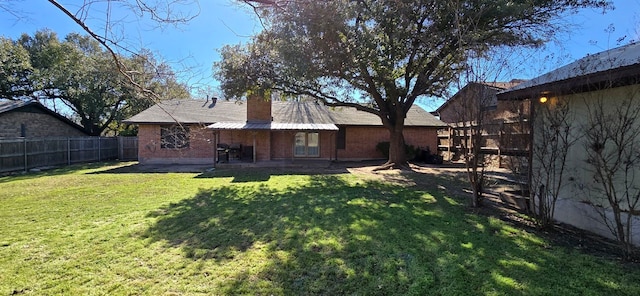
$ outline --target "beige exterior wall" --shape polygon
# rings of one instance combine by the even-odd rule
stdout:
[[[52,115],[44,113],[10,111],[0,115],[0,138],[5,137],[22,137],[22,124],[25,128],[25,137],[84,137],[88,135]]]
[[[193,125],[189,125],[189,147],[177,149],[165,148],[161,147],[161,125],[148,125],[140,124],[138,133],[139,148],[139,163],[155,163],[170,164],[174,163],[183,164],[213,164],[214,160],[215,150],[213,132],[204,128],[203,126]]]
[[[599,184],[594,182],[594,173],[591,167],[587,162],[587,150],[591,146],[584,137],[585,130],[589,129],[589,107],[593,108],[598,100],[604,100],[604,105],[610,112],[614,112],[618,102],[625,98],[634,97],[640,104],[640,84],[635,86],[621,87],[607,90],[557,97],[553,97],[546,103],[553,107],[559,100],[568,101],[572,112],[570,120],[573,124],[572,135],[577,141],[568,151],[565,174],[559,200],[556,205],[555,216],[556,220],[609,237],[613,237],[608,228],[603,224],[602,219],[591,204],[602,205],[606,209],[607,205],[606,196],[600,195],[593,188]],[[640,245],[640,216],[635,216],[633,220],[635,230],[632,236],[634,244]],[[540,128],[546,128],[537,125],[534,129],[534,143],[540,140]],[[541,165],[534,159],[533,164],[533,173]],[[636,178],[633,186],[640,187],[640,179]],[[635,171],[636,175],[640,175],[640,167],[636,166]],[[536,103],[534,112],[540,108],[540,103]],[[611,211],[606,210],[606,214],[611,219]],[[634,123],[640,126],[640,119]],[[615,112],[610,114],[616,116]]]

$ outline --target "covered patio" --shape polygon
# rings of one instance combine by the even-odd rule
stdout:
[[[335,140],[338,129],[337,125],[324,123],[287,123],[265,122],[217,122],[206,127],[214,132],[214,143],[216,148],[215,159],[215,166],[261,167],[268,166],[277,167],[281,166],[304,165],[323,166],[336,159]]]

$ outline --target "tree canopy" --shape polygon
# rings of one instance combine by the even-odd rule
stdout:
[[[179,98],[190,97],[185,85],[178,83],[171,68],[165,64],[157,63],[152,53],[147,50],[128,57],[120,56],[120,62],[125,65],[129,75],[122,76],[111,55],[103,49],[99,43],[90,37],[73,33],[66,36],[61,42],[55,33],[46,30],[37,32],[32,36],[24,34],[17,40],[0,38],[0,97],[11,99],[34,99],[45,102],[59,111],[69,111],[70,119],[77,121],[90,135],[100,135],[107,129],[115,131],[120,130],[116,122],[148,108],[153,102],[139,88],[130,83],[129,79],[155,94],[160,98]],[[61,104],[65,107],[55,107]]]
[[[562,27],[558,21],[564,14],[588,7],[607,8],[612,4],[603,0],[538,0],[532,1],[490,0],[469,0],[447,1],[434,0],[408,1],[341,0],[329,1],[302,0],[288,1],[262,1],[242,0],[254,7],[266,27],[247,44],[227,46],[221,49],[222,60],[214,65],[223,92],[229,97],[240,97],[248,94],[275,90],[283,94],[309,96],[322,101],[329,106],[349,106],[377,115],[390,134],[389,166],[402,165],[406,162],[402,132],[406,114],[419,96],[440,96],[466,65],[468,58],[482,56],[496,47],[538,46],[550,39]]]

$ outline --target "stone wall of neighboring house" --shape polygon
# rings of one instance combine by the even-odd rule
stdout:
[[[161,141],[161,125],[152,125],[140,124],[138,133],[139,149],[139,163],[156,163],[169,164],[173,163],[188,164],[210,164],[214,163],[215,150],[213,132],[204,128],[203,126],[195,125],[189,125],[189,146],[184,148],[162,148]]]
[[[491,96],[495,95],[496,91],[480,84],[472,83],[463,88],[448,101],[438,110],[440,118],[440,120],[446,123],[454,123],[464,121],[468,121],[475,117],[478,108],[483,102],[488,100],[480,100],[481,93],[485,95],[481,97]],[[484,102],[486,105],[489,102]]]
[[[87,136],[87,134],[50,114],[35,112],[30,112],[11,111],[0,114],[0,138],[7,137],[82,137]]]

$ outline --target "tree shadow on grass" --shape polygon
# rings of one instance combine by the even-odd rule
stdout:
[[[231,182],[234,183],[259,182],[264,182],[269,180],[273,176],[302,175],[316,175],[321,174],[327,176],[345,174],[349,172],[344,168],[335,168],[329,169],[325,168],[321,169],[295,168],[228,168],[224,169],[217,169],[204,172],[196,176],[195,178],[233,178]]]
[[[201,190],[191,198],[170,204],[148,214],[157,222],[140,235],[151,242],[164,242],[168,248],[180,248],[186,257],[199,262],[207,261],[217,266],[233,263],[243,267],[242,260],[255,268],[238,268],[235,274],[218,286],[216,293],[237,293],[330,294],[376,294],[380,295],[415,294],[476,294],[553,293],[548,287],[561,286],[569,279],[581,285],[574,290],[557,290],[566,292],[595,291],[599,294],[620,292],[615,286],[606,284],[617,281],[612,275],[581,273],[582,265],[564,263],[565,258],[545,249],[545,242],[531,235],[523,235],[493,218],[469,214],[464,206],[437,189],[429,190],[369,180],[353,181],[337,175],[311,175],[306,185],[291,185],[283,189],[275,189],[264,183],[233,185]]]
[[[107,166],[120,164],[116,161],[111,162],[98,162],[90,163],[72,164],[72,165],[43,169],[39,171],[21,172],[15,172],[0,174],[0,183],[3,183],[21,180],[28,180],[41,177],[48,176],[56,176],[69,174],[73,174],[83,170],[98,169]]]

